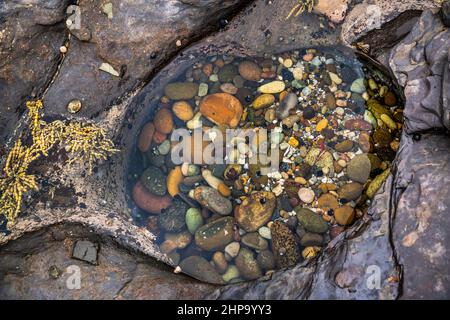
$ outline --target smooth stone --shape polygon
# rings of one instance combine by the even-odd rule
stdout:
[[[264,250],[268,248],[268,242],[257,233],[255,232],[251,232],[253,233],[248,233],[244,235],[241,239],[242,243],[249,247],[254,249],[257,250]]]
[[[188,209],[187,204],[183,201],[179,200],[175,198],[172,205],[163,212],[158,215],[158,223],[161,228],[168,232],[175,232],[180,230],[185,227],[185,214]]]
[[[262,109],[272,105],[275,103],[275,97],[271,94],[262,94],[255,99],[252,104],[253,108],[256,110]]]
[[[306,83],[302,80],[295,80],[291,82],[292,86],[293,87],[297,89],[303,89],[306,85]]]
[[[315,117],[316,115],[316,111],[311,107],[309,106],[303,109],[303,117],[307,120],[309,120]]]
[[[239,270],[242,277],[248,280],[253,280],[258,278],[262,276],[262,272],[255,258],[254,257],[253,252],[245,248],[241,248],[238,255],[235,260],[236,266]]]
[[[309,165],[312,166],[316,165],[315,166],[323,170],[327,170],[328,172],[332,172],[334,169],[334,161],[333,157],[331,153],[327,151],[323,151],[319,148],[313,147],[308,152],[305,158],[305,162]]]
[[[198,95],[199,97],[203,97],[207,95],[208,93],[209,88],[207,83],[200,83],[198,90]]]
[[[365,80],[364,78],[357,78],[352,84],[350,90],[355,93],[362,94],[366,91],[365,82],[364,84]]]
[[[239,65],[239,73],[243,79],[251,81],[259,81],[261,78],[262,69],[255,63],[253,61],[245,60],[247,61],[242,61]]]
[[[334,211],[334,215],[337,223],[340,225],[345,226],[349,225],[354,221],[355,215],[355,211],[352,207],[348,206],[342,206]]]
[[[225,273],[228,267],[228,264],[223,253],[219,251],[215,252],[212,258],[212,262],[213,261],[217,271],[221,274]]]
[[[228,244],[233,241],[234,237],[233,227],[234,225],[234,219],[231,217],[223,217],[208,223],[199,228],[195,233],[195,242],[198,247],[204,250],[209,251],[213,251],[222,249]]]
[[[337,199],[333,194],[329,193],[324,193],[326,194],[321,195],[318,200],[318,207],[324,210],[335,209],[338,207],[339,207],[339,203]]]
[[[306,208],[298,207],[294,209],[297,214],[297,218],[300,224],[308,231],[321,234],[326,232],[328,229],[328,225],[326,221],[324,221],[322,217],[316,213]]]
[[[339,188],[338,193],[339,198],[349,200],[349,201],[358,199],[361,195],[363,191],[363,185],[359,183],[355,182],[351,182],[346,184]]]
[[[157,149],[160,155],[165,155],[169,153],[171,148],[171,144],[169,140],[165,140],[159,145]]]
[[[218,78],[221,83],[228,83],[232,82],[234,77],[237,75],[238,75],[238,67],[233,64],[227,64],[220,69],[218,73]]]
[[[334,83],[338,85],[342,84],[342,79],[336,74],[332,72],[329,72],[329,75],[331,79]]]
[[[319,234],[315,233],[311,233],[307,232],[301,239],[300,242],[301,246],[307,247],[312,246],[321,246],[323,243],[323,236]]]
[[[334,95],[335,94],[329,93],[326,96],[326,105],[328,109],[332,110],[336,108],[336,99]]]
[[[201,204],[205,207],[213,212],[224,216],[228,215],[232,212],[233,208],[231,201],[220,194],[217,190],[210,187],[202,186],[197,188],[195,194],[195,199]]]
[[[350,179],[356,182],[362,183],[362,184],[366,183],[371,171],[371,164],[369,159],[366,154],[356,155],[353,159],[351,159],[347,166],[347,174]]]
[[[225,282],[229,282],[234,279],[239,278],[240,275],[239,270],[235,265],[229,265],[227,269],[223,275],[222,274],[222,278]]]
[[[193,98],[198,92],[198,84],[191,82],[178,82],[174,83],[171,83],[167,85],[164,89],[165,94],[169,99],[174,100],[188,100]]]
[[[139,136],[137,145],[139,150],[144,153],[148,151],[149,151],[152,141],[153,136],[155,132],[155,128],[153,122],[148,122],[150,123],[145,124],[142,129]]]
[[[354,143],[353,141],[349,140],[345,140],[335,145],[334,149],[338,152],[342,153],[347,152],[353,149]]]
[[[293,93],[288,93],[284,98],[280,105],[277,109],[276,111],[276,115],[279,120],[282,120],[288,117],[290,113],[290,111],[296,108],[298,104],[298,99],[297,95]]]
[[[258,231],[259,235],[264,238],[270,240],[271,238],[271,233],[270,228],[269,228],[265,226],[264,226],[258,229]]]
[[[237,206],[235,210],[235,215],[236,221],[238,225],[248,232],[252,232],[257,231],[260,227],[264,225],[269,221],[276,206],[276,198],[274,193],[266,191],[260,191],[252,194],[246,197],[239,206]]]
[[[303,80],[303,69],[301,67],[297,67],[293,69],[293,75],[295,80]]]
[[[144,171],[140,179],[140,180],[147,190],[153,194],[160,196],[166,195],[167,189],[166,176],[159,168],[151,166]]]
[[[225,83],[221,85],[220,88],[223,92],[234,95],[238,92],[238,88],[231,83]]]
[[[165,236],[165,240],[170,241],[174,243],[178,249],[183,249],[187,247],[191,242],[192,238],[192,235],[187,231],[182,231],[184,232],[176,233],[166,233]]]
[[[199,106],[201,114],[208,119],[218,125],[225,125],[235,128],[238,124],[241,119],[243,111],[243,107],[239,100],[232,95],[225,93],[215,93],[204,97]]]
[[[271,227],[272,237],[272,251],[274,255],[276,263],[280,268],[290,267],[294,265],[298,262],[300,258],[300,254],[296,239],[294,235],[290,229],[281,221],[278,220],[273,223]]]
[[[238,254],[240,249],[240,243],[238,242],[232,242],[226,246],[224,250],[226,254],[228,254],[231,258],[235,258]]]
[[[275,267],[275,260],[274,256],[271,251],[267,250],[262,250],[264,251],[259,252],[257,256],[257,261],[260,267],[264,270],[273,270]]]
[[[224,280],[216,270],[205,258],[198,256],[190,256],[185,259],[181,261],[179,266],[183,272],[192,276],[202,281],[215,284],[223,284]]]
[[[178,101],[173,104],[172,109],[176,117],[183,121],[188,121],[192,119],[194,115],[193,109],[189,103],[185,101]]]
[[[258,88],[258,92],[268,94],[276,94],[282,92],[285,88],[285,83],[282,81],[280,81],[276,80],[278,81],[273,81],[263,85]]]
[[[315,197],[315,194],[313,190],[309,188],[300,188],[298,192],[298,195],[301,201],[302,201],[305,203],[309,204],[313,202]]]
[[[196,208],[191,208],[187,210],[185,218],[186,224],[188,229],[191,234],[194,234],[200,226],[202,226],[204,222],[200,210]]]

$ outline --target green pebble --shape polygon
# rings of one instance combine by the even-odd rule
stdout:
[[[226,271],[222,276],[222,277],[225,282],[229,282],[234,279],[239,277],[240,276],[238,268],[234,265],[230,265]]]
[[[301,89],[305,87],[306,85],[306,83],[304,81],[300,80],[296,80],[292,81],[292,86],[297,89]]]
[[[208,84],[204,83],[201,83],[199,86],[198,95],[199,97],[203,97],[207,95],[208,93]]]
[[[188,229],[191,234],[194,234],[199,227],[203,225],[203,218],[199,209],[195,208],[191,208],[187,210],[186,215],[186,224]]]
[[[161,143],[158,147],[158,150],[159,154],[164,155],[168,154],[170,150],[171,146],[170,142],[169,140],[165,140],[165,141]]]
[[[358,78],[360,79],[356,79],[352,84],[350,90],[355,93],[362,94],[366,91],[366,88],[364,82],[365,81],[364,78]]]

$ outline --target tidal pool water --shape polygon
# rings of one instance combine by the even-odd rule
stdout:
[[[156,236],[159,247],[181,271],[203,281],[221,284],[257,279],[279,268],[289,267],[318,255],[328,243],[365,214],[372,198],[387,176],[398,147],[402,124],[402,106],[391,82],[380,70],[357,59],[354,55],[337,49],[311,48],[254,58],[219,55],[192,59],[192,64],[154,95],[157,99],[150,104],[128,164],[129,203],[136,224],[147,227]]]

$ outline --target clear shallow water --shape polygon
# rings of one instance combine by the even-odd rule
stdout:
[[[255,279],[278,268],[287,267],[316,256],[328,242],[350,226],[365,213],[374,189],[386,174],[397,148],[402,119],[397,99],[381,73],[351,56],[332,49],[307,49],[254,59],[223,56],[199,58],[159,92],[155,92],[155,102],[150,104],[128,166],[128,188],[130,192],[130,206],[136,224],[144,226],[156,235],[159,246],[183,272],[204,281],[215,283],[229,283]],[[242,164],[174,164],[170,150],[176,145],[169,140],[174,130],[196,127],[196,120],[202,120],[202,129],[216,128],[219,135],[227,128],[268,129],[268,146],[275,143],[279,151],[277,171],[264,175],[261,163],[250,163],[249,150],[258,151],[262,141],[251,138],[242,140],[237,152],[226,158],[241,157]],[[191,143],[199,148],[193,154],[201,153],[205,146],[196,138]]]

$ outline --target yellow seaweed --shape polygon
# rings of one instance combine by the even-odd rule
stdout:
[[[109,154],[117,152],[112,141],[106,137],[106,130],[94,124],[84,124],[80,122],[66,122],[58,120],[48,123],[41,119],[40,111],[43,107],[42,100],[27,101],[28,116],[27,121],[32,141],[30,146],[23,145],[21,136],[17,140],[7,156],[0,178],[0,214],[5,216],[9,224],[14,222],[20,212],[23,195],[33,190],[38,190],[35,175],[27,173],[31,163],[42,156],[47,157],[53,147],[66,150],[69,158],[67,162],[70,166],[75,162],[87,162],[89,167],[89,173],[92,173],[94,163],[100,160],[106,160]]]

